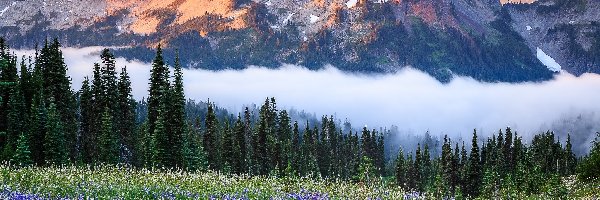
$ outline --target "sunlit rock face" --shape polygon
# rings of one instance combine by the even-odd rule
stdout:
[[[600,1],[580,0],[564,1],[556,0],[328,0],[73,0],[0,0],[0,33],[14,48],[31,48],[49,38],[57,37],[64,46],[74,47],[97,46],[124,46],[133,47],[116,52],[129,59],[146,60],[152,49],[160,43],[167,53],[174,53],[176,49],[181,50],[181,60],[185,66],[216,70],[227,69],[242,69],[252,65],[278,67],[283,63],[303,65],[318,70],[328,63],[345,71],[373,73],[393,73],[409,65],[426,72],[443,82],[449,82],[454,75],[470,76],[478,80],[512,82],[550,80],[553,74],[536,58],[536,48],[540,48],[566,71],[578,75],[588,72],[600,73],[600,60],[595,59],[600,51],[599,35]]]

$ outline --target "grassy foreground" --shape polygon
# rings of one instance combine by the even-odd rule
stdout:
[[[229,175],[213,172],[204,172],[190,173],[182,171],[134,169],[122,167],[108,166],[95,167],[94,169],[83,167],[51,167],[45,168],[35,167],[17,168],[4,165],[0,165],[1,184],[0,189],[0,199],[54,199],[58,198],[81,199],[93,198],[98,199],[272,199],[393,199],[402,198],[405,194],[396,186],[370,185],[340,181],[329,181],[317,179],[301,178],[252,177],[241,175]]]
[[[18,168],[3,164],[0,167],[1,182],[0,189],[0,199],[148,199],[300,199],[428,199],[416,193],[405,192],[400,188],[391,184],[369,184],[296,177],[292,178],[260,177],[251,177],[243,175],[233,175],[214,172],[198,172],[192,173],[183,171],[135,169],[115,166],[85,167],[68,166],[64,167],[32,167]],[[600,195],[600,182],[583,184],[576,181],[574,177],[569,177],[562,181],[570,199],[597,199]],[[519,199],[553,199],[552,194],[543,194],[538,196],[507,195]]]

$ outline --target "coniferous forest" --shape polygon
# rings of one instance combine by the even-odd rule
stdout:
[[[206,104],[206,111],[199,114],[188,109],[192,102],[185,97],[182,67],[176,55],[173,63],[167,63],[159,46],[151,63],[151,75],[148,85],[149,96],[140,101],[133,100],[130,78],[126,67],[118,68],[113,54],[107,48],[100,53],[101,63],[89,63],[94,70],[77,91],[73,90],[58,40],[47,41],[36,51],[35,56],[18,58],[0,38],[0,160],[1,197],[32,199],[78,198],[161,199],[359,199],[374,198],[391,199],[454,198],[458,199],[525,198],[598,198],[600,167],[600,134],[598,134],[589,154],[579,158],[573,153],[570,135],[562,144],[551,131],[535,135],[531,141],[523,141],[522,137],[509,128],[500,130],[491,137],[481,139],[474,129],[471,142],[457,141],[445,136],[440,149],[425,140],[416,144],[416,151],[404,151],[415,147],[400,147],[386,153],[390,131],[363,128],[357,131],[345,128],[332,116],[322,116],[319,121],[293,121],[288,110],[278,108],[276,98],[267,98],[256,112],[248,107],[239,114],[223,114],[210,100]]]

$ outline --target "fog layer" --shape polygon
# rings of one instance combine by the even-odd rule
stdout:
[[[467,77],[457,77],[447,84],[442,84],[426,74],[415,69],[407,68],[396,73],[384,75],[368,75],[344,73],[330,66],[318,71],[313,71],[297,66],[285,65],[278,69],[269,69],[254,66],[244,70],[207,71],[203,70],[184,70],[185,92],[187,98],[198,100],[210,100],[233,112],[241,112],[242,106],[253,103],[260,104],[268,97],[275,97],[280,108],[294,108],[316,113],[316,116],[334,114],[337,118],[350,120],[355,127],[368,126],[373,129],[383,126],[396,125],[402,130],[418,133],[429,131],[434,134],[445,134],[470,138],[473,128],[484,134],[496,133],[500,129],[508,126],[525,136],[549,129],[560,129],[562,136],[570,132],[581,140],[588,142],[592,139],[595,131],[600,131],[600,120],[596,113],[600,113],[600,76],[596,74],[584,74],[578,78],[563,72],[557,75],[554,80],[538,83],[482,83]],[[92,75],[93,63],[99,61],[99,46],[81,49],[63,49],[65,61],[69,67],[68,73],[72,77],[74,90],[79,90],[83,77]],[[118,68],[127,65],[133,84],[133,95],[138,100],[148,95],[148,80],[150,72],[150,64],[136,61],[130,62],[118,57],[117,62]],[[574,127],[572,119],[587,116],[586,129]],[[18,51],[18,54],[29,54],[33,51]]]

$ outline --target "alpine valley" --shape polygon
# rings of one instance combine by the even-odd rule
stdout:
[[[514,82],[551,80],[554,72],[543,65],[538,58],[540,53],[550,56],[560,65],[560,69],[575,75],[586,73],[600,73],[600,0],[540,0],[533,2],[511,2],[496,0],[121,0],[2,0],[0,4],[0,33],[12,47],[30,49],[44,42],[39,40],[57,37],[62,44],[69,47],[106,46],[123,47],[116,49],[115,55],[145,61],[152,60],[153,50],[159,43],[165,50],[165,54],[171,57],[178,50],[183,64],[188,67],[216,70],[227,69],[241,69],[254,65],[276,68],[286,63],[301,65],[311,69],[319,69],[328,63],[344,71],[367,73],[391,73],[408,66],[424,71],[442,82],[449,82],[454,75],[468,76],[485,82]]]

